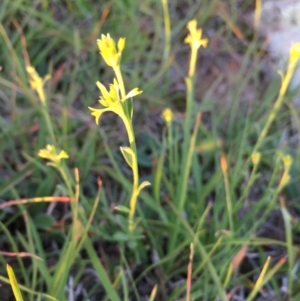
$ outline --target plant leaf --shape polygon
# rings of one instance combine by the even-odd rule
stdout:
[[[133,102],[132,98],[130,98],[126,100],[127,115],[130,120],[132,120],[133,114]]]
[[[20,291],[19,286],[16,279],[14,272],[11,266],[7,264],[7,271],[10,282],[14,295],[16,299],[16,301],[24,301]]]
[[[118,212],[129,214],[130,211],[128,207],[122,205],[118,205],[114,207],[114,210]]]
[[[133,164],[133,159],[135,155],[131,148],[129,147],[120,147],[120,149],[127,163],[131,168],[132,170]]]
[[[44,229],[48,227],[50,227],[54,226],[55,222],[55,219],[51,216],[47,214],[43,213],[41,213],[34,217],[33,221],[37,228]]]
[[[148,301],[154,301],[156,296],[157,290],[157,285],[155,285],[152,290],[151,293],[150,297]]]
[[[152,184],[148,181],[146,181],[142,182],[139,186],[138,191],[140,193],[142,189],[144,189],[146,187],[151,185]]]

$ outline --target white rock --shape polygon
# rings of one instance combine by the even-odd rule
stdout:
[[[261,34],[268,38],[269,44],[268,48],[270,55],[276,63],[275,68],[278,70],[283,70],[286,68],[291,45],[295,42],[300,42],[300,0],[264,0],[262,4],[262,11],[259,29],[258,29]],[[300,87],[300,72],[299,67],[293,78],[290,86],[292,89]],[[294,102],[300,104],[300,96]]]

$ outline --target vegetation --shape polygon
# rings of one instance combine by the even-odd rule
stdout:
[[[263,81],[260,67],[265,57],[259,37],[245,26],[240,17],[229,13],[237,6],[241,15],[252,7],[250,1],[231,1],[227,5],[218,1],[161,1],[151,0],[97,1],[3,0],[0,4],[1,69],[0,81],[0,262],[1,300],[168,300],[299,300],[298,218],[299,125],[298,108],[293,105],[292,98],[297,91],[289,91],[288,87],[300,57],[300,42],[293,44],[286,70]],[[255,10],[255,23],[259,22],[259,11]],[[217,58],[221,58],[223,68],[218,66]]]

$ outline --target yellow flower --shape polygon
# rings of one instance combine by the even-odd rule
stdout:
[[[120,92],[119,94],[120,89],[119,85],[116,79],[114,79],[113,84],[110,84],[110,88],[108,92],[105,86],[98,81],[96,84],[100,90],[101,91],[101,95],[99,101],[101,105],[105,107],[104,109],[97,109],[90,107],[88,108],[92,111],[91,115],[95,117],[96,124],[98,124],[101,116],[104,112],[110,111],[115,113],[121,117],[122,118],[125,114],[122,104],[124,102],[128,99],[142,93],[142,91],[141,91],[137,88],[132,89],[125,97],[121,99],[120,96]]]
[[[114,79],[112,84],[110,84],[110,90],[108,91],[105,86],[98,81],[96,84],[100,90],[102,95],[100,97],[99,101],[104,107],[108,107],[112,104],[120,101],[123,102],[127,99],[133,97],[142,93],[142,91],[137,88],[132,89],[129,93],[127,93],[125,97],[121,99],[119,91],[120,91],[120,87],[116,79]]]
[[[169,108],[167,108],[163,111],[162,116],[164,120],[167,124],[170,124],[173,119],[173,113],[171,109]]]
[[[42,149],[38,152],[38,156],[42,158],[47,159],[53,162],[54,163],[60,163],[61,159],[65,159],[69,158],[68,154],[63,150],[62,150],[58,153],[55,147],[55,146],[49,144],[45,147],[47,148]]]
[[[202,29],[197,29],[197,22],[196,20],[192,20],[188,23],[187,27],[190,33],[185,39],[184,43],[190,44],[190,47],[196,49],[200,48],[200,46],[206,47],[208,43],[208,39],[201,39],[202,35]]]
[[[101,35],[101,39],[97,39],[97,44],[100,51],[100,53],[107,65],[112,67],[113,68],[119,67],[120,65],[120,61],[123,49],[124,49],[125,45],[125,38],[120,38],[116,47],[115,41],[111,38],[109,34],[105,35]]]
[[[289,173],[291,165],[292,165],[293,160],[291,156],[289,155],[285,155],[285,157],[284,155],[282,159],[284,166],[284,168],[285,172]]]
[[[295,63],[295,65],[300,58],[300,42],[296,43],[293,43],[290,50],[290,59],[291,63]]]
[[[108,91],[105,86],[98,81],[97,82],[96,84],[97,86],[100,90],[102,95],[100,97],[99,102],[105,107],[109,107],[112,103],[120,101],[119,90],[119,86],[116,79],[114,79],[113,84],[110,84],[110,90]]]
[[[283,155],[282,158],[283,163],[284,167],[284,171],[282,177],[280,181],[279,186],[282,187],[286,186],[289,182],[291,178],[290,174],[289,173],[293,160],[291,156],[289,155]]]
[[[29,81],[29,83],[32,89],[34,89],[37,93],[42,103],[44,103],[46,99],[45,97],[44,90],[44,83],[52,77],[48,74],[43,78],[40,77],[36,71],[32,66],[28,66],[27,65],[26,70],[30,78]]]
[[[254,152],[251,156],[252,161],[253,165],[257,165],[259,162],[261,157],[261,153],[257,152],[255,154]]]

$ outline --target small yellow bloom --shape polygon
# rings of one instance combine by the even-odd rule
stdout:
[[[171,109],[169,108],[167,108],[163,111],[162,116],[164,120],[168,125],[172,122],[173,118],[173,113]]]
[[[119,91],[120,89],[118,83],[116,79],[114,79],[113,84],[110,84],[110,90],[108,91],[105,86],[98,81],[96,84],[100,90],[102,95],[101,94],[100,99],[99,101],[104,107],[108,107],[113,103],[120,101]]]
[[[291,165],[292,165],[293,160],[291,156],[289,155],[285,155],[285,157],[284,155],[282,159],[284,166],[284,168],[285,172],[289,173]]]
[[[45,147],[47,148],[42,149],[38,152],[38,156],[42,158],[47,159],[53,162],[54,163],[58,163],[62,160],[60,159],[65,159],[69,158],[68,154],[63,150],[62,150],[58,153],[55,147],[55,146],[49,144]]]
[[[45,74],[47,75],[43,78],[40,77],[36,71],[32,66],[28,66],[27,65],[26,70],[30,78],[29,81],[29,83],[32,89],[34,89],[37,93],[42,103],[44,103],[46,99],[45,97],[44,90],[44,86],[45,82],[51,78],[50,74]]]
[[[97,44],[100,51],[100,53],[107,65],[112,67],[113,68],[119,67],[120,66],[120,62],[121,56],[125,46],[125,38],[120,38],[118,42],[118,49],[117,49],[115,41],[111,38],[109,34],[105,35],[101,35],[101,39],[97,39]]]
[[[251,156],[252,161],[253,165],[257,165],[259,162],[261,157],[261,153],[257,152],[255,154],[254,152]]]
[[[279,186],[282,187],[286,186],[289,182],[291,178],[290,174],[289,173],[291,166],[293,162],[293,160],[291,156],[289,155],[281,155],[282,157],[281,156],[283,163],[284,167],[284,171],[282,177],[280,181]]]
[[[194,20],[192,20],[188,23],[187,27],[190,33],[185,39],[184,43],[190,44],[190,47],[193,48],[197,49],[201,47],[200,46],[206,47],[208,43],[208,39],[201,39],[202,35],[202,29],[197,29],[197,22],[194,18]]]
[[[99,101],[101,105],[105,107],[104,109],[97,109],[90,107],[88,108],[92,111],[91,115],[95,117],[96,124],[98,124],[101,116],[104,112],[110,111],[115,113],[121,117],[121,119],[124,115],[124,109],[122,105],[122,102],[124,102],[128,99],[137,95],[141,94],[143,92],[136,88],[132,89],[125,97],[121,99],[120,96],[120,88],[117,80],[115,78],[112,85],[111,83],[109,91],[107,90],[105,86],[98,81],[96,84],[100,90],[101,91],[101,95]]]
[[[125,47],[125,43],[126,39],[124,38],[120,38],[118,42],[118,50],[121,54],[122,53]]]
[[[290,59],[291,63],[295,63],[295,65],[300,58],[300,42],[296,43],[293,43],[290,50]]]

